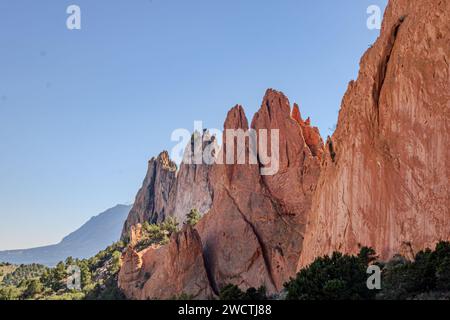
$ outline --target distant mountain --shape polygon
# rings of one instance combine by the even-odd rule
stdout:
[[[131,207],[126,205],[118,205],[92,218],[78,229],[64,238],[59,244],[28,249],[0,251],[0,262],[7,262],[15,264],[24,264],[37,263],[49,266],[53,266],[70,256],[77,258],[89,258],[113,243],[119,240],[123,226]]]

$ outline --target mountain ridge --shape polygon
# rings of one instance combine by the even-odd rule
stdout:
[[[119,204],[97,215],[92,217],[80,227],[63,238],[59,243],[55,244],[24,249],[8,250],[0,251],[0,262],[8,262],[14,264],[24,264],[37,263],[49,266],[53,266],[70,256],[74,258],[87,258],[94,255],[99,251],[119,240],[122,227],[125,220],[132,206]]]

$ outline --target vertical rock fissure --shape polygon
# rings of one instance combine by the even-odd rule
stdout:
[[[219,295],[219,290],[211,269],[211,266],[209,262],[209,259],[206,253],[206,252],[205,248],[202,252],[203,261],[205,270],[209,284],[214,293],[214,294]]]
[[[278,288],[277,287],[274,280],[273,272],[271,267],[270,258],[269,260],[267,249],[258,232],[255,226],[249,221],[245,215],[241,210],[239,206],[235,200],[232,196],[227,188],[225,188],[225,190],[228,196],[233,203],[240,214],[245,223],[251,228],[258,242],[259,246],[261,249],[264,263],[266,267],[269,277],[269,279],[274,288]]]
[[[374,105],[376,109],[376,123],[378,128],[380,122],[380,106],[379,106],[381,95],[386,77],[391,57],[397,38],[398,33],[400,27],[404,21],[405,17],[402,17],[394,26],[387,44],[385,51],[386,51],[379,65],[377,78],[378,78],[374,85],[373,89],[373,93]]]
[[[157,171],[156,164],[153,164],[151,178],[149,185],[147,189],[147,194],[154,194],[155,190],[156,179]],[[156,222],[157,218],[157,216],[155,220],[155,209],[154,198],[152,197],[148,200],[150,200],[147,205],[146,210],[147,212],[151,212],[151,214],[149,218],[149,222],[154,223]],[[142,220],[146,219],[142,216]]]
[[[330,156],[331,157],[333,164],[335,161],[336,157],[336,153],[334,147],[333,141],[332,141],[331,137],[328,137],[328,142],[327,140]]]

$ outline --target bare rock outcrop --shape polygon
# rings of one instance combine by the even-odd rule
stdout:
[[[165,219],[167,213],[168,199],[176,180],[176,174],[177,166],[169,157],[168,152],[164,151],[154,158],[149,161],[147,173],[142,186],[138,192],[133,206],[124,225],[122,234],[122,238],[129,237],[131,227],[139,223],[144,223],[145,221],[154,222],[159,222]]]
[[[324,166],[313,202],[299,267],[311,262],[316,257],[337,250],[348,253],[356,252],[360,246],[372,246],[384,260],[397,253],[408,254],[433,245],[437,241],[450,239],[450,173],[448,163],[450,144],[450,1],[434,0],[420,1],[396,0],[390,1],[385,14],[380,37],[362,58],[358,79],[350,83],[343,100],[336,131],[327,144]]]
[[[312,127],[310,118],[308,118],[304,121],[301,116],[300,110],[298,104],[294,103],[292,114],[292,118],[300,124],[305,141],[309,148],[313,156],[318,156],[321,160],[324,150],[324,143],[321,136],[318,127]]]
[[[215,135],[210,134],[206,129],[202,133],[196,132],[192,135],[191,142],[185,149],[183,160],[177,173],[176,183],[170,195],[168,210],[169,216],[173,217],[181,224],[185,222],[186,216],[191,209],[197,209],[202,215],[209,211],[212,205],[213,191],[210,180],[210,175],[212,168],[212,164],[215,157],[218,147]]]
[[[204,247],[206,262],[216,291],[226,284],[233,283],[243,288],[265,286],[270,294],[281,290],[283,282],[295,275],[295,266],[301,252],[306,216],[320,171],[319,157],[313,156],[305,141],[301,127],[291,116],[291,108],[288,100],[282,93],[269,89],[264,98],[261,108],[254,117],[251,128],[260,136],[260,129],[279,129],[279,170],[273,175],[261,175],[260,169],[264,166],[259,160],[263,156],[258,149],[258,164],[250,164],[247,158],[246,164],[227,164],[214,166],[211,179],[214,190],[214,197],[211,210],[197,225]],[[235,106],[228,114],[224,127],[223,145],[219,156],[224,158],[228,148],[234,147],[236,155],[238,143],[235,138],[233,147],[227,144],[227,129],[241,129],[245,131],[250,128],[242,106]],[[248,140],[246,140],[246,156],[250,153]],[[269,137],[269,150],[272,142]]]
[[[432,246],[439,240],[450,240],[450,172],[447,163],[450,146],[450,1],[438,0],[421,1],[391,0],[386,10],[380,37],[362,58],[358,79],[350,83],[343,100],[336,130],[324,145],[317,128],[312,127],[309,119],[304,121],[296,104],[291,112],[290,102],[283,94],[274,90],[267,91],[260,109],[255,115],[250,126],[242,107],[237,105],[228,114],[223,128],[242,131],[255,130],[257,139],[263,137],[267,129],[268,151],[275,142],[270,132],[278,129],[278,155],[267,162],[268,154],[258,148],[255,163],[250,162],[250,139],[244,140],[245,164],[239,164],[236,157],[231,163],[206,166],[195,164],[182,165],[176,179],[171,161],[153,161],[126,225],[133,238],[139,237],[139,223],[164,219],[170,212],[181,220],[189,210],[195,207],[206,213],[194,229],[189,227],[174,235],[168,245],[148,248],[138,253],[130,246],[124,255],[118,282],[127,296],[134,299],[169,298],[185,293],[198,298],[212,297],[224,285],[232,283],[243,289],[265,285],[269,293],[280,292],[283,283],[296,274],[297,270],[317,257],[336,250],[346,253],[356,253],[361,246],[372,246],[383,260],[397,253],[412,256],[415,251]],[[237,153],[238,138],[227,139],[226,129],[218,159],[224,160],[228,150]],[[271,168],[276,164],[276,171],[268,175],[261,174],[262,170]],[[202,143],[215,143],[201,134]]]
[[[302,248],[302,240],[313,193],[320,173],[320,158],[314,155],[305,140],[302,125],[291,117],[291,108],[288,99],[281,93],[274,90],[267,90],[261,108],[255,115],[250,128],[242,106],[237,106],[230,110],[224,125],[224,142],[217,156],[212,152],[213,156],[222,160],[224,164],[182,164],[175,183],[165,207],[181,220],[192,207],[203,208],[208,212],[199,222],[195,229],[187,228],[172,238],[169,245],[149,248],[137,253],[130,245],[123,257],[123,265],[119,278],[120,286],[128,297],[135,299],[168,298],[184,293],[199,298],[209,297],[218,293],[221,287],[230,283],[236,284],[243,288],[265,286],[270,294],[278,292],[289,278],[295,275],[296,267]],[[260,161],[269,155],[258,148],[255,163],[249,163],[250,143],[247,136],[243,143],[246,160],[244,164],[238,163],[238,138],[233,136],[229,142],[226,135],[231,133],[227,129],[242,130],[245,134],[254,129],[257,140],[265,129],[269,153],[272,143],[271,130],[277,130],[279,143],[279,156],[271,159],[278,162],[274,174],[262,175],[261,170],[274,164]],[[203,148],[215,143],[215,139],[205,132],[192,139],[200,139]],[[130,227],[132,245],[139,241],[140,221]],[[234,158],[231,163],[226,162],[227,150],[233,150]],[[193,145],[186,147],[186,153],[193,152]]]
[[[142,253],[140,254],[134,250],[132,246],[129,246],[122,255],[121,266],[118,277],[118,286],[125,294],[128,298],[136,297],[141,295],[142,283],[143,278],[141,274],[142,262]]]
[[[206,160],[212,162],[218,148],[216,138],[206,130],[202,133],[194,132],[191,143],[186,146],[183,159],[178,170],[176,165],[170,158],[167,151],[162,152],[157,158],[153,158],[149,161],[147,174],[141,188],[138,192],[134,204],[124,225],[122,239],[130,238],[130,233],[135,232],[132,227],[145,222],[160,223],[168,217],[173,217],[181,224],[185,222],[186,216],[192,208],[198,209],[201,214],[208,212],[212,204],[213,193],[210,181],[210,174],[212,166],[204,162],[202,150],[208,148],[210,156]],[[195,148],[200,149],[199,153],[195,152]]]
[[[199,299],[206,299],[214,297],[214,293],[210,285],[207,272],[204,264],[202,243],[197,231],[189,226],[185,226],[181,231],[172,235],[169,244],[162,246],[152,246],[140,252],[136,252],[132,247],[128,248],[123,255],[122,260],[122,267],[119,273],[119,286],[129,299],[145,300],[152,299],[169,299],[186,295],[192,298]]]

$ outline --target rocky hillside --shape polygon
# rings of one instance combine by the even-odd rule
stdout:
[[[309,119],[303,121],[297,104],[292,107],[285,95],[274,90],[267,90],[260,109],[249,124],[243,108],[239,105],[230,110],[224,124],[224,129],[279,129],[279,169],[275,175],[261,175],[261,169],[266,167],[263,154],[257,153],[257,164],[183,165],[178,171],[165,152],[150,161],[147,175],[123,230],[123,237],[129,240],[130,245],[122,257],[123,265],[119,274],[119,285],[129,299],[169,298],[187,294],[196,298],[212,298],[226,284],[235,284],[243,289],[264,285],[269,294],[279,292],[284,282],[295,275],[298,269],[319,256],[338,250],[345,253],[357,253],[361,246],[371,246],[386,260],[398,252],[412,257],[418,250],[433,246],[437,241],[450,239],[450,203],[448,182],[450,175],[446,161],[450,144],[449,118],[450,106],[450,2],[439,0],[420,1],[396,0],[388,4],[380,37],[362,58],[358,79],[351,82],[343,100],[336,131],[324,144],[316,128],[312,127]],[[201,210],[203,217],[194,228],[185,226],[180,232],[173,233],[168,244],[153,245],[144,249],[137,247],[143,223],[158,223],[172,216],[182,220],[193,207]],[[224,157],[228,146],[226,136],[217,157]],[[202,140],[211,144],[212,136]]]

